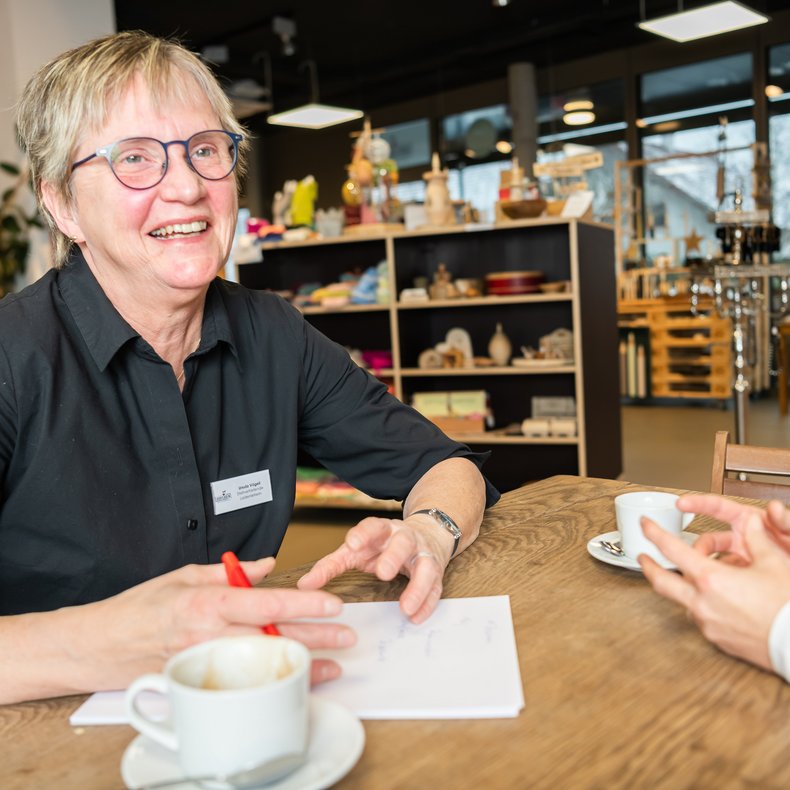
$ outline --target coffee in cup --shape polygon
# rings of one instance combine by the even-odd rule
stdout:
[[[127,690],[125,699],[127,714],[133,727],[151,739],[178,753],[180,764],[186,776],[230,774],[288,754],[305,752],[308,736],[310,653],[301,643],[283,637],[262,635],[217,638],[191,647],[171,657],[160,674],[149,674],[136,679]],[[164,723],[147,718],[137,705],[137,698],[142,691],[156,691],[168,697],[172,715]]]
[[[614,499],[617,526],[620,534],[620,544],[625,554],[632,560],[636,560],[640,554],[646,554],[662,565],[671,564],[651,541],[645,537],[640,523],[641,517],[646,516],[667,532],[678,535],[683,531],[694,518],[694,514],[680,512],[676,506],[678,496],[667,492],[637,491],[619,495]]]

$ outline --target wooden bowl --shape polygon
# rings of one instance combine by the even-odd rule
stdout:
[[[511,219],[520,219],[535,218],[540,216],[546,208],[546,201],[542,199],[536,199],[532,200],[515,200],[501,201],[499,205],[503,214]]]
[[[544,282],[545,276],[542,271],[514,271],[512,272],[493,272],[485,275],[486,291],[487,295],[519,295],[540,292],[540,284]]]
[[[547,200],[546,212],[548,216],[560,216],[567,200]]]

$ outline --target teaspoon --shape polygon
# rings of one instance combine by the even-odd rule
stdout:
[[[625,557],[626,555],[618,542],[612,542],[605,540],[600,540],[598,544],[608,552],[616,556],[621,557]]]
[[[251,768],[227,774],[217,774],[192,777],[185,776],[143,785],[135,790],[158,790],[162,788],[173,787],[184,784],[193,783],[208,788],[217,788],[217,790],[250,790],[263,787],[290,774],[305,763],[307,758],[306,752],[301,752],[284,755],[264,762]]]

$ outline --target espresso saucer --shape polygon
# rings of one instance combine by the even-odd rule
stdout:
[[[322,790],[331,786],[348,773],[357,762],[363,751],[365,740],[364,728],[358,718],[346,708],[334,702],[310,695],[310,733],[306,763],[292,773],[278,781],[267,784],[267,790]],[[128,789],[184,777],[176,753],[162,746],[144,735],[138,735],[126,749],[121,762],[121,776]],[[173,786],[173,790],[201,790],[201,785],[186,781]]]
[[[593,538],[587,543],[587,551],[593,557],[602,562],[619,567],[641,572],[641,567],[637,561],[628,557],[616,556],[599,545],[601,541],[615,542],[619,540],[619,531],[615,531],[604,533]],[[680,536],[688,545],[693,545],[698,538],[698,534],[683,531]],[[676,570],[677,566],[667,561],[659,563],[663,567],[670,570]]]

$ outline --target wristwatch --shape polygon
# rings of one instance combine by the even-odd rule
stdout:
[[[415,511],[409,515],[423,514],[427,514],[434,518],[439,524],[453,536],[454,540],[453,548],[450,556],[451,560],[458,548],[462,533],[460,529],[453,519],[444,512],[436,508],[424,509]]]

